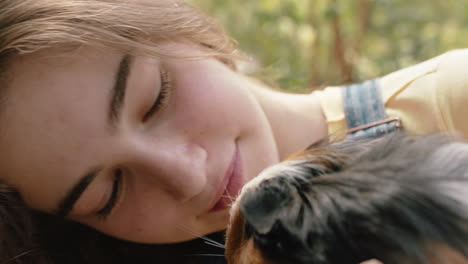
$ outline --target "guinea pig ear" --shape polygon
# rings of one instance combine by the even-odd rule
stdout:
[[[285,183],[279,178],[275,178],[271,179],[268,179],[259,184],[259,186],[253,190],[244,194],[240,201],[240,211],[244,216],[248,224],[252,227],[254,232],[261,234],[266,234],[270,232],[277,221],[282,219],[289,214],[292,209],[294,196],[290,187],[289,184]]]

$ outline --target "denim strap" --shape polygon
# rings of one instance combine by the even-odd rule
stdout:
[[[381,136],[397,130],[402,126],[399,118],[390,118],[386,115],[384,106],[377,80],[371,80],[347,86],[342,90],[343,105],[346,118],[347,130],[347,138],[360,138],[364,137],[373,138]]]

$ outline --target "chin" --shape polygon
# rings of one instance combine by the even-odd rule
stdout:
[[[376,259],[386,264],[427,263],[468,264],[468,144],[457,138],[443,135],[417,136],[396,133],[379,139],[369,140],[347,140],[335,143],[318,142],[303,152],[279,164],[264,170],[257,178],[246,185],[232,207],[227,236],[225,254],[229,264],[351,264]]]

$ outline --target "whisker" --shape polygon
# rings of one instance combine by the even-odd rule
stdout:
[[[34,251],[35,250],[28,250],[30,251],[26,251],[15,256],[7,260],[6,262],[11,262],[15,261],[15,260],[20,258]]]
[[[192,231],[188,228],[182,225],[179,225],[178,228],[182,229],[182,230],[191,234],[203,240],[204,240],[205,243],[212,246],[220,248],[225,249],[225,246],[222,244],[214,240],[202,235],[196,233]]]
[[[221,254],[192,254],[187,256],[208,256],[221,257],[225,257],[225,255]]]
[[[231,205],[234,204],[235,199],[234,196],[233,196],[227,191],[226,193],[228,194],[224,196],[228,198],[229,198],[231,202]]]
[[[221,244],[216,242],[217,243],[213,243],[208,241],[204,241],[204,243],[212,246],[224,249],[225,248],[224,245]]]
[[[234,202],[234,197],[228,192],[230,191],[226,191],[226,195],[225,196],[229,198],[231,201],[232,202]]]
[[[205,244],[216,247],[223,249],[225,249],[225,246],[217,242],[214,243],[212,242],[205,241]],[[206,239],[206,237],[202,237],[202,239]]]
[[[234,200],[234,199],[231,195],[227,194],[222,196],[223,197],[225,197],[230,199],[232,203]]]

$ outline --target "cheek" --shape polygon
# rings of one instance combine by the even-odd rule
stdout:
[[[90,226],[102,232],[118,238],[135,242],[146,243],[163,243],[172,242],[183,239],[188,239],[185,237],[181,237],[180,231],[176,228],[179,224],[181,217],[177,217],[175,207],[169,203],[165,203],[163,207],[152,205],[152,203],[144,203],[132,200],[133,206],[129,206],[130,201],[125,205],[125,210],[120,211],[114,215],[111,215],[104,221],[97,219],[78,221],[82,223]]]
[[[267,145],[269,151],[275,151],[275,143],[272,137],[271,129],[264,113],[256,99],[247,88],[253,85],[250,81],[213,62],[206,61],[188,63],[184,66],[176,67],[174,71],[174,101],[168,114],[172,116],[167,118],[175,127],[179,131],[191,129],[188,133],[197,134],[208,137],[212,140],[242,137],[249,140],[248,144],[264,150]]]
[[[251,119],[255,119],[258,115],[257,107],[255,106],[256,102],[247,90],[248,83],[240,76],[227,68],[222,64],[214,60],[200,60],[196,61],[187,61],[183,63],[173,63],[168,66],[173,81],[175,94],[172,111],[175,112],[180,122],[189,123],[197,127],[204,126],[206,131],[212,128],[218,129],[217,133],[224,132],[234,129],[240,130],[242,126],[246,126]]]
[[[165,195],[158,190],[147,186],[138,185],[137,187],[127,182],[126,188],[123,192],[122,196],[122,200],[118,202],[113,212],[104,221],[96,217],[87,217],[74,220],[90,226],[102,232],[121,239],[145,243],[161,243],[170,242],[176,239],[181,239],[177,227],[191,220],[191,214],[185,209],[179,207]]]
[[[245,181],[250,180],[263,169],[279,161],[276,143],[269,123],[257,100],[249,90],[254,84],[249,80],[233,72],[216,62],[210,61],[195,61],[180,65],[173,66],[170,70],[173,74],[174,86],[174,98],[167,119],[172,124],[166,131],[182,131],[191,138],[207,148],[213,157],[214,150],[223,152],[224,146],[228,146],[237,141],[243,165],[243,177]]]
[[[190,82],[182,80],[177,82],[175,92],[173,112],[177,118],[180,124],[190,124],[190,129],[201,128],[206,131],[211,131],[216,130],[217,134],[240,128],[245,121],[245,117],[247,113],[252,114],[252,106],[246,95],[242,93],[239,88],[230,86],[226,87],[215,83],[215,80],[195,81]],[[218,128],[224,128],[221,130]]]

